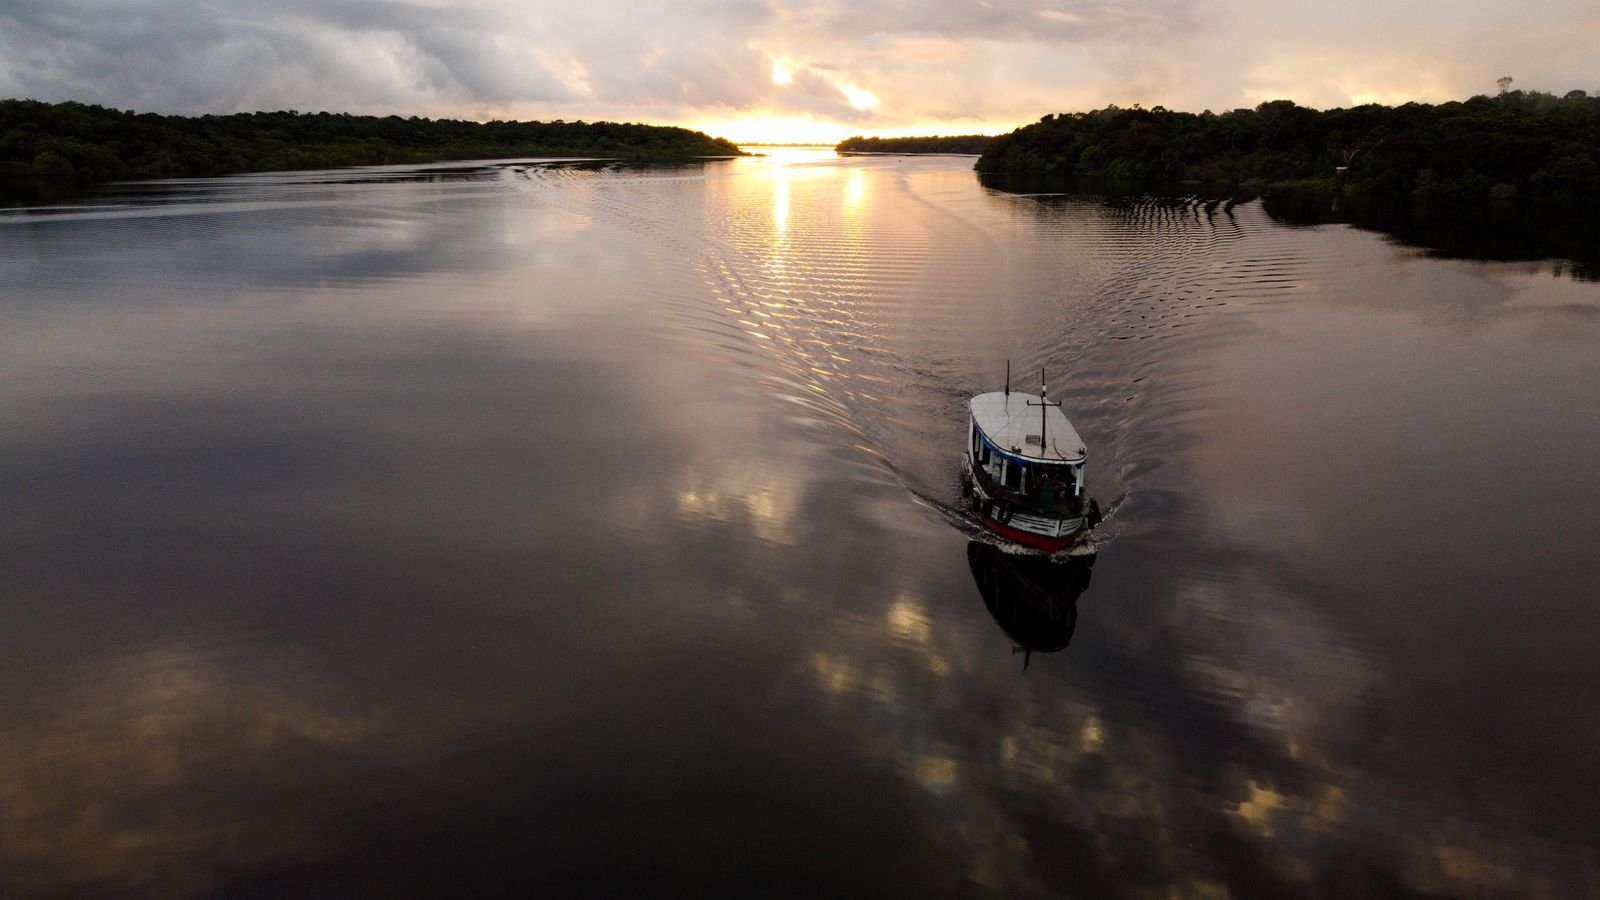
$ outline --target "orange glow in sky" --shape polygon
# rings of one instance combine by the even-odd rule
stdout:
[[[802,144],[832,146],[848,137],[857,135],[883,137],[982,134],[1000,134],[1010,132],[1026,122],[947,122],[928,121],[887,128],[853,127],[849,124],[811,118],[756,115],[742,118],[710,119],[684,122],[682,126],[701,131],[713,136],[726,138],[738,144]]]
[[[847,136],[1004,133],[1049,114],[1137,104],[1194,112],[1249,107],[1277,98],[1324,110],[1373,100],[1439,102],[1498,91],[1497,79],[1512,75],[1517,90],[1596,92],[1594,59],[1600,36],[1600,5],[1594,0],[1542,0],[1533,7],[1483,0],[1342,7],[1302,0],[1146,0],[1069,4],[1045,0],[827,0],[763,0],[755,2],[576,4],[539,0],[437,0],[378,4],[357,0],[265,5],[249,0],[210,0],[184,7],[184,30],[160,25],[167,3],[121,4],[132,20],[90,14],[97,3],[24,3],[22,8],[60,11],[8,18],[0,33],[0,97],[71,100],[163,113],[194,114],[283,109],[452,118],[638,122],[687,125],[739,142],[835,142]]]

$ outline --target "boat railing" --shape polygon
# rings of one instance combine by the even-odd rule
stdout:
[[[1020,491],[1003,485],[981,466],[972,466],[972,472],[981,485],[985,494],[1000,501],[1017,506],[1025,506],[1039,513],[1053,514],[1062,517],[1083,516],[1087,510],[1087,500],[1085,496],[1068,493],[1055,493],[1052,501],[1047,504],[1043,497],[1042,485],[1027,491]]]

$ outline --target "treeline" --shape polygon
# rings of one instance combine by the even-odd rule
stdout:
[[[1300,183],[1306,186],[1344,184],[1353,190],[1393,194],[1409,192],[1465,201],[1524,200],[1600,202],[1600,98],[1576,90],[1561,96],[1536,92],[1510,91],[1437,105],[1410,103],[1395,108],[1374,104],[1318,112],[1283,99],[1219,114],[1174,112],[1161,107],[1124,109],[1113,106],[1091,112],[1053,115],[993,140],[975,166],[979,171],[1051,178],[1082,175],[1168,183],[1191,181],[1222,185]]]
[[[891,153],[914,154],[938,153],[959,154],[981,154],[994,138],[987,135],[964,135],[960,136],[940,136],[888,138],[852,136],[837,144],[834,150],[841,153]]]
[[[675,159],[742,154],[735,144],[684,128],[603,122],[477,122],[442,119],[359,116],[343,113],[283,111],[185,117],[121,111],[73,102],[53,104],[27,100],[0,100],[0,176],[67,176],[85,183],[119,179],[220,175],[229,173],[522,156],[578,156],[635,159]]]

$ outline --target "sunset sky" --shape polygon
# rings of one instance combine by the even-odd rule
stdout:
[[[999,133],[1049,113],[1137,103],[1192,111],[1241,107],[1280,97],[1322,109],[1368,102],[1441,101],[1494,92],[1499,76],[1514,76],[1514,87],[1563,93],[1576,87],[1600,93],[1600,4],[1593,0],[1547,0],[1529,5],[1471,0],[1401,4],[1371,0],[1029,0],[680,0],[671,3],[480,0],[208,0],[3,0],[0,4],[0,97],[83,101],[121,108],[185,114],[282,109],[455,117],[640,121],[691,126],[741,142],[837,140],[850,134]]]

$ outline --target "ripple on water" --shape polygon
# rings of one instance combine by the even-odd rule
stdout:
[[[677,339],[698,358],[720,358],[749,372],[763,388],[867,449],[917,497],[977,532],[961,512],[956,465],[968,396],[999,384],[1009,359],[1015,388],[1031,390],[1042,370],[1091,446],[1090,483],[1113,513],[1183,438],[1183,420],[1197,412],[1192,377],[1164,363],[1170,342],[1226,337],[1226,311],[1270,304],[1313,285],[1332,261],[1307,254],[1307,243],[1270,221],[1257,202],[1224,206],[1200,196],[1116,199],[1007,194],[978,187],[968,173],[950,171],[947,162],[849,160],[792,166],[747,159],[649,177],[613,168],[535,167],[517,173],[522,188],[542,202],[579,208],[642,233],[664,249],[657,300]],[[1103,529],[1113,535],[1119,526],[1114,514]]]

